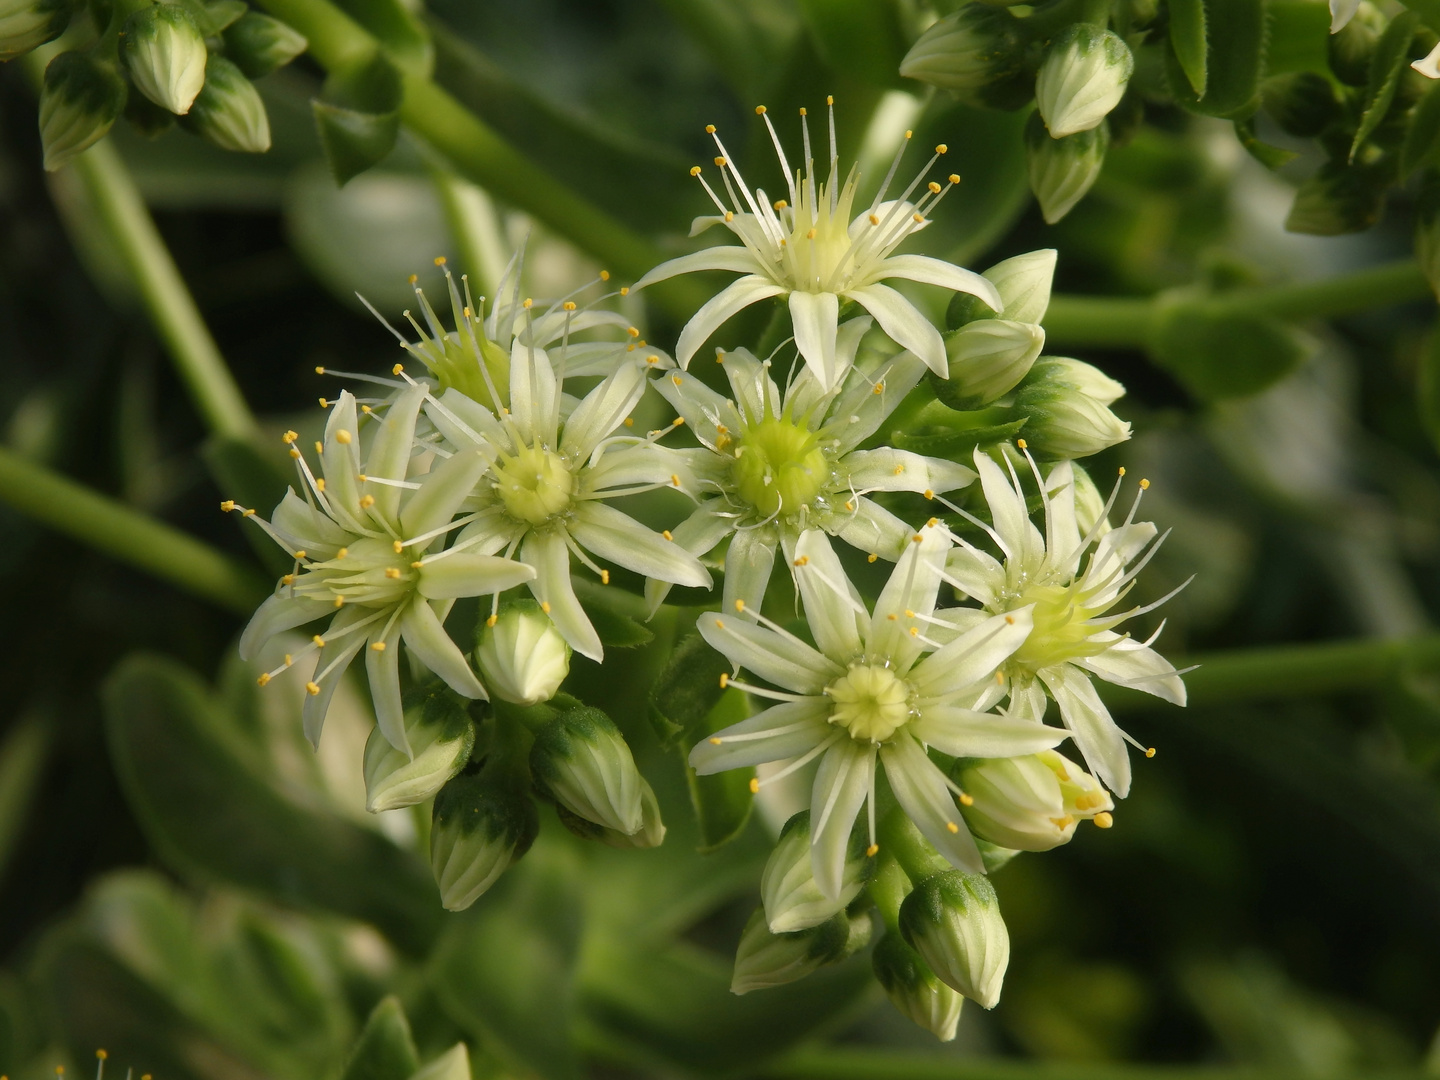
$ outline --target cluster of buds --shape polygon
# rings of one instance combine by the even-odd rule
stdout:
[[[283,22],[247,9],[244,4],[204,4],[194,0],[117,0],[96,40],[86,48],[61,52],[47,65],[41,97],[40,124],[47,169],[56,169],[103,137],[122,114],[146,135],[157,135],[176,123],[227,150],[258,153],[270,148],[270,131],[266,109],[252,80],[290,62],[306,48],[306,40]],[[0,60],[18,56],[58,36],[70,21],[74,0],[0,0]]]
[[[1125,393],[1124,386],[1091,365],[1075,359],[1045,356],[1035,363],[1015,394],[1014,407],[1016,413],[1026,418],[1025,433],[1027,443],[1039,457],[1058,460],[1087,457],[1130,438],[1130,424],[1117,418],[1109,407]]]
[[[983,275],[995,285],[1005,305],[1000,311],[991,311],[966,294],[958,294],[947,309],[949,374],[947,379],[931,378],[940,401],[958,410],[978,409],[1004,399],[1028,374],[1044,347],[1046,333],[1040,324],[1048,306],[1056,258],[1055,249],[1042,249],[1005,260],[985,271]]]

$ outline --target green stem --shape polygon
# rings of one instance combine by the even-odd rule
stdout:
[[[23,513],[98,550],[137,567],[189,593],[240,614],[249,614],[265,596],[267,588],[254,572],[201,541],[110,498],[97,493],[8,450],[0,449],[0,500]]]

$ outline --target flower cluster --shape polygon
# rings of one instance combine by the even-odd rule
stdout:
[[[949,189],[920,177],[887,200],[898,157],[865,211],[853,214],[862,179],[853,168],[841,183],[832,119],[827,180],[818,184],[806,128],[802,166],[792,171],[773,124],[760,110],[779,157],[787,200],[750,191],[716,135],[727,203],[707,184],[724,224],[741,243],[704,249],[656,268],[640,284],[703,268],[744,273],[689,320],[672,359],[599,299],[523,300],[518,256],[488,309],[446,270],[453,330],[417,288],[413,338],[392,330],[411,360],[382,377],[331,372],[381,391],[368,399],[341,391],[309,456],[297,432],[284,434],[299,480],[268,519],[227,501],[266,530],[293,562],[242,635],[241,654],[255,658],[315,623],[310,642],[285,654],[260,684],[305,666],[305,733],[317,742],[332,693],[362,652],[378,723],[364,758],[372,811],[434,800],[431,860],[445,907],[466,908],[527,850],[538,832],[536,798],[551,802],[572,832],[617,847],[653,847],[664,838],[659,802],[612,717],[564,692],[573,652],[602,663],[614,592],[644,590],[621,609],[654,615],[676,586],[707,591],[723,567],[719,609],[693,614],[694,632],[733,666],[710,694],[741,695],[769,706],[698,741],[687,761],[696,774],[770,766],[749,781],[753,793],[812,767],[809,808],[786,824],[763,876],[763,902],[740,941],[733,986],[737,994],[790,981],[869,944],[872,908],[886,927],[874,950],[875,973],[899,1008],[942,1038],[952,1037],[963,996],[990,1008],[998,998],[1010,947],[986,874],[1017,853],[1065,844],[1083,820],[1107,829],[1131,782],[1126,739],[1093,686],[1096,678],[1184,704],[1182,673],[1119,627],[1157,605],[1123,606],[1135,580],[1165,538],[1138,516],[1140,492],[1119,525],[1110,520],[1123,480],[1105,500],[1075,460],[1130,435],[1110,409],[1124,388],[1076,359],[1041,356],[1054,252],[1017,256],[980,275],[927,256],[894,254]],[[745,347],[716,349],[716,365],[689,366],[700,346],[743,306],[782,297],[795,334],[763,359]],[[885,280],[899,277],[954,294],[943,331]],[[668,404],[678,416],[657,430],[636,430],[635,413]],[[867,597],[869,563],[891,564],[886,582]],[[649,504],[617,500],[665,489]]]

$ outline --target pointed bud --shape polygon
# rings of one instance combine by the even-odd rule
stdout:
[[[974,834],[992,843],[1015,850],[1045,851],[1070,841],[1077,819],[1067,813],[1057,776],[1037,754],[1019,757],[998,759],[976,759],[963,763],[954,777],[974,801],[962,808],[966,823]]]
[[[208,54],[204,38],[189,11],[178,4],[160,3],[140,8],[126,20],[121,36],[121,53],[132,83],[147,99],[177,115],[186,114],[205,83]]]
[[[209,61],[204,86],[185,117],[184,126],[223,149],[241,152],[260,153],[269,149],[271,140],[269,123],[265,108],[257,90],[234,63],[221,56],[212,56]]]
[[[1020,322],[1041,323],[1048,308],[1057,258],[1057,250],[1052,248],[1036,250],[1007,259],[987,269],[983,275],[997,287],[1004,305],[998,317]]]
[[[431,865],[444,908],[453,911],[464,910],[474,903],[514,861],[525,855],[538,833],[538,817],[534,803],[519,780],[496,769],[486,769],[454,776],[435,797],[430,844]]]
[[[1041,359],[1032,370],[1031,378],[1027,380],[1027,384],[1042,380],[1052,386],[1063,386],[1077,391],[1105,406],[1112,404],[1126,393],[1124,385],[1106,374],[1095,366],[1075,359],[1055,356],[1048,356]]]
[[[55,171],[72,157],[86,149],[105,135],[123,109],[127,94],[126,82],[115,65],[76,51],[67,51],[57,55],[46,68],[39,109],[39,123],[45,155],[44,166],[47,171]]]
[[[953,870],[933,875],[918,884],[901,906],[899,922],[902,935],[943,982],[989,1010],[998,1002],[1010,951],[1008,932],[1002,920],[993,888],[986,877]]]
[[[949,336],[945,343],[949,364],[949,379],[936,382],[937,394],[943,403],[957,410],[973,410],[992,403],[1010,391],[1025,378],[1044,346],[1045,332],[1038,324],[992,318],[971,321]]]
[[[226,54],[248,79],[256,79],[288,64],[306,50],[308,44],[307,39],[287,24],[256,11],[248,11],[223,31]]]
[[[583,839],[592,840],[617,849],[642,849],[658,847],[663,841],[667,830],[662,820],[659,805],[652,787],[641,777],[642,827],[633,834],[625,834],[597,824],[575,814],[563,805],[557,805],[557,815],[564,826],[570,831]]]
[[[472,1073],[466,1045],[462,1042],[457,1044],[448,1051],[411,1074],[408,1080],[470,1080]],[[347,1077],[357,1070],[352,1069],[346,1072]],[[370,1069],[364,1069],[365,1074],[370,1075]]]
[[[1075,23],[1054,37],[1038,74],[1035,89],[1037,106],[1053,139],[1058,139],[1096,128],[1122,99],[1134,69],[1134,59],[1123,39],[1113,32],[1089,23]]]
[[[1023,433],[1038,457],[1050,459],[1067,459],[1087,457],[1130,438],[1130,424],[1117,418],[1103,400],[1119,384],[1078,360],[1052,365],[1043,357],[1034,367],[1015,397],[1015,411],[1028,419]],[[1089,382],[1081,368],[1088,368],[1097,377]],[[1093,396],[1086,390],[1096,390],[1100,396]]]
[[[1109,141],[1108,125],[1103,123],[1092,129],[1059,139],[1050,137],[1036,112],[1026,127],[1027,168],[1030,186],[1040,204],[1045,221],[1050,225],[1060,221],[1084,196],[1100,175]]]
[[[16,58],[59,36],[68,25],[72,12],[72,0],[0,0],[0,62]]]
[[[840,893],[833,899],[826,898],[815,881],[812,868],[810,812],[805,810],[792,817],[785,825],[764,869],[761,884],[763,904],[769,929],[776,934],[798,931],[818,925],[843,910],[859,893],[869,876],[874,860],[866,856],[866,839],[858,830],[852,833],[842,874]]]
[[[363,767],[367,796],[367,810],[373,813],[418,804],[438,792],[468,761],[475,742],[474,726],[463,704],[448,693],[425,692],[411,697],[403,714],[406,733],[414,758],[395,748],[377,727],[372,730],[365,747]]]
[[[545,793],[580,817],[629,836],[643,827],[642,781],[627,743],[610,718],[598,709],[583,706],[565,711],[536,734],[530,757],[532,774]]]
[[[932,24],[917,40],[901,63],[900,75],[951,91],[968,103],[1008,108],[1019,107],[1031,94],[1023,65],[1025,47],[1018,20],[1005,11],[976,5],[968,5]]]
[[[550,618],[533,599],[514,602],[498,613],[493,627],[488,621],[481,625],[476,660],[485,684],[493,696],[505,701],[527,706],[539,704],[552,699],[569,672],[571,649]]]
[[[896,933],[885,933],[872,953],[872,966],[877,979],[894,1005],[900,1012],[943,1042],[948,1042],[954,1039],[964,1000],[963,996],[939,980],[922,958]]]
[[[751,991],[778,986],[804,978],[823,965],[844,959],[868,943],[871,925],[868,913],[853,918],[842,911],[819,925],[795,933],[774,934],[768,929],[764,909],[760,908],[753,913],[745,928],[737,952],[731,987],[732,994],[742,995]]]

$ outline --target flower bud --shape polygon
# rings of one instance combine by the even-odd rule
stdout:
[[[992,885],[986,877],[954,870],[935,874],[919,883],[900,906],[899,925],[904,937],[943,982],[988,1010],[998,1002],[1011,946]]]
[[[76,51],[67,51],[57,55],[46,68],[39,106],[39,123],[45,155],[44,166],[47,171],[55,171],[72,157],[86,149],[105,135],[123,109],[127,94],[126,82],[115,65]]]
[[[1051,43],[1036,79],[1036,103],[1052,138],[1058,139],[1096,128],[1122,99],[1134,69],[1134,59],[1123,39],[1113,32],[1090,23],[1077,23],[1065,28]]]
[[[1040,204],[1045,221],[1049,224],[1057,223],[1083,198],[1100,174],[1109,140],[1109,126],[1103,122],[1092,129],[1059,139],[1050,137],[1036,112],[1026,127],[1027,168],[1030,186]]]
[[[204,38],[189,11],[178,4],[158,3],[136,10],[126,21],[121,36],[123,59],[133,84],[147,99],[177,115],[186,115],[205,83],[208,54]]]
[[[289,63],[306,50],[308,44],[307,39],[287,24],[271,17],[254,11],[248,11],[223,31],[226,54],[248,79],[259,78]]]
[[[440,791],[434,802],[430,843],[431,866],[445,908],[454,912],[466,909],[487,890],[510,865],[526,853],[536,837],[539,826],[535,805],[519,780],[498,770],[488,769],[456,775]]]
[[[411,1074],[408,1080],[470,1080],[472,1073],[466,1045],[462,1042],[457,1044],[448,1051]],[[362,1069],[366,1075],[372,1075],[371,1070],[362,1065]]]
[[[979,5],[968,5],[934,23],[917,40],[900,64],[900,75],[951,91],[971,104],[1016,108],[1030,96],[1023,66],[1024,44],[1018,21],[1006,11]]]
[[[1104,405],[1112,404],[1126,393],[1124,385],[1092,365],[1072,358],[1047,356],[1034,366],[1030,382],[1042,380],[1051,385],[1062,385],[1078,391]]]
[[[1036,754],[1020,757],[996,759],[975,759],[964,763],[953,775],[974,802],[961,807],[966,823],[974,834],[992,843],[1015,850],[1045,851],[1070,841],[1077,819],[1067,814],[1057,775]]]
[[[495,698],[521,705],[536,705],[552,699],[569,672],[571,649],[550,618],[534,600],[514,602],[482,625],[475,657],[485,684]]]
[[[947,338],[946,347],[949,364],[949,379],[937,387],[938,396],[946,405],[959,410],[977,409],[994,401],[1006,394],[1025,378],[1044,346],[1045,332],[1038,324],[991,318],[969,322]]]
[[[866,856],[866,840],[858,830],[852,832],[842,873],[840,893],[833,900],[825,897],[812,875],[810,812],[806,810],[793,816],[785,825],[764,869],[761,884],[763,906],[770,932],[779,934],[798,931],[818,925],[843,910],[859,893],[868,878],[874,860]]]
[[[769,988],[800,980],[822,966],[845,958],[868,942],[870,922],[868,914],[852,918],[842,911],[819,925],[793,933],[774,934],[768,929],[764,908],[759,908],[752,914],[744,930],[737,952],[731,986],[732,993],[742,995],[754,990]]]
[[[242,152],[259,153],[269,149],[271,137],[266,110],[257,90],[234,63],[221,56],[212,56],[209,61],[204,86],[185,117],[185,126],[223,149]]]
[[[658,847],[663,841],[667,830],[662,820],[659,806],[652,787],[641,777],[642,827],[633,834],[625,834],[597,824],[575,814],[563,805],[557,805],[557,815],[564,826],[574,834],[584,839],[593,840],[617,849],[642,849]]]
[[[954,1039],[964,999],[961,995],[941,981],[918,954],[898,934],[886,933],[878,943],[872,955],[872,965],[877,980],[885,990],[892,1003],[901,1013],[945,1043]]]
[[[565,711],[536,734],[530,757],[532,775],[547,795],[580,817],[626,835],[636,833],[644,824],[642,781],[627,743],[610,718],[598,709],[583,706]]]
[[[0,0],[0,62],[16,58],[59,36],[67,26],[72,13],[71,0]]]
[[[1004,307],[998,314],[1000,318],[1029,323],[1041,323],[1048,308],[1057,257],[1056,249],[1037,249],[1005,260],[987,269],[983,276],[994,284],[1002,299]]]
[[[1282,130],[1291,135],[1307,138],[1317,136],[1333,121],[1341,117],[1342,108],[1335,94],[1331,81],[1313,72],[1296,72],[1267,80],[1264,85],[1263,104],[1265,110]]]
[[[412,697],[403,713],[406,734],[413,758],[396,749],[377,727],[372,730],[365,747],[363,766],[367,796],[367,810],[374,813],[417,804],[437,793],[468,761],[475,742],[475,729],[463,704],[449,694],[427,692]]]
[[[1084,380],[1069,367],[1047,365],[1048,357],[1036,364],[1015,398],[1015,410],[1028,419],[1022,433],[1038,457],[1053,459],[1066,459],[1087,457],[1130,438],[1130,425],[1116,417],[1103,399],[1117,384],[1096,372],[1106,382],[1080,385]],[[1085,389],[1097,389],[1101,397],[1092,396]],[[1090,367],[1071,360],[1070,365]]]

